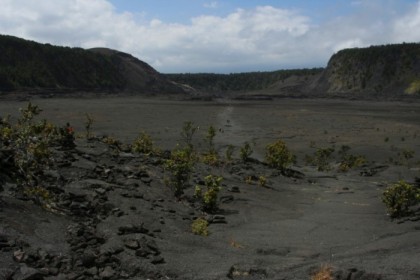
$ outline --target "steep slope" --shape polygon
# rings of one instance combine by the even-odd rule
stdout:
[[[141,91],[151,93],[185,93],[183,89],[175,83],[172,82],[149,65],[129,54],[106,48],[96,48],[88,50],[94,53],[102,55],[112,60],[116,60],[118,67],[118,73],[123,76],[125,81],[124,88],[127,91]]]
[[[116,92],[151,93],[184,93],[182,89],[168,80],[147,64],[128,54],[107,49],[98,49],[86,50],[79,48],[60,47],[47,44],[42,44],[10,36],[0,35],[0,91],[33,90],[95,91]]]
[[[204,73],[165,74],[165,76],[171,80],[181,84],[186,84],[196,89],[209,94],[215,94],[223,96],[228,96],[237,94],[250,93],[260,91],[267,91],[267,90],[275,92],[277,89],[281,89],[289,91],[297,86],[300,87],[306,84],[309,80],[312,81],[313,77],[322,72],[323,68],[313,68],[311,69],[302,69],[280,70],[268,72],[259,72],[237,73],[224,74]]]
[[[316,80],[308,90],[319,94],[336,95],[351,97],[395,97],[409,95],[420,95],[420,44],[400,44],[380,46],[373,46],[366,48],[345,49],[333,55],[329,61],[328,65],[318,80]]]

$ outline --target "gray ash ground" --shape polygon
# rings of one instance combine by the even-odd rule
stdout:
[[[420,148],[413,136],[420,128],[418,123],[419,105],[412,105],[413,114],[406,110],[409,105],[401,105],[404,109],[390,113],[388,118],[382,117],[390,105],[372,104],[373,109],[366,113],[343,111],[344,104],[331,106],[328,117],[322,112],[320,103],[307,105],[300,111],[275,108],[247,105],[225,107],[212,117],[204,114],[196,122],[206,124],[205,118],[221,119],[217,126],[225,130],[217,138],[217,145],[222,148],[228,142],[238,146],[253,136],[263,143],[285,136],[286,141],[299,155],[310,151],[308,138],[321,144],[341,140],[359,152],[365,151],[369,162],[363,166],[345,173],[336,171],[336,165],[331,171],[321,172],[301,160],[286,174],[270,168],[260,161],[263,151],[256,145],[255,160],[245,163],[238,161],[217,167],[196,164],[189,188],[183,199],[176,199],[164,182],[165,172],[163,166],[164,157],[138,154],[116,149],[98,140],[88,141],[79,138],[76,148],[69,150],[57,150],[54,156],[55,168],[46,171],[45,184],[57,199],[50,209],[45,210],[34,202],[15,195],[16,185],[10,180],[2,181],[4,190],[1,194],[0,219],[0,279],[307,279],[323,264],[331,264],[336,279],[395,279],[408,280],[420,278],[420,220],[418,215],[398,220],[391,220],[380,198],[387,185],[402,179],[412,182],[420,176],[418,162]],[[190,200],[195,184],[200,184],[208,174],[223,176],[223,188],[219,196],[219,210],[214,213],[206,213]],[[398,144],[414,149],[417,155],[408,164],[398,165],[387,161],[388,156],[397,154],[387,146]],[[163,147],[178,140],[171,122],[169,129],[159,125],[151,134],[160,136]],[[198,217],[205,217],[210,223],[208,237],[191,234],[191,222]],[[125,129],[118,130],[118,120],[125,128],[124,117],[115,117],[116,112],[103,110],[101,114],[114,120],[102,132],[107,133],[113,129],[129,138]],[[262,107],[266,109],[258,117],[280,124],[258,128],[253,113]],[[154,101],[171,112],[194,105],[187,102],[171,107],[165,102]],[[260,187],[256,181],[246,182],[244,178],[266,176],[267,187]],[[102,107],[112,107],[110,103],[124,104],[124,99],[101,100]],[[40,108],[59,104],[62,100],[40,100]],[[249,126],[245,126],[245,116],[236,114],[234,110],[248,112]],[[200,105],[187,115],[215,105]],[[318,123],[330,118],[333,112],[338,112],[330,123]],[[60,111],[61,115],[71,116],[71,109]],[[365,133],[366,140],[356,133],[357,128]],[[308,134],[316,125],[325,127]],[[385,133],[391,138],[391,144],[384,141]],[[97,120],[97,132],[101,130],[101,121]],[[367,104],[358,104],[358,108],[367,109]],[[302,118],[304,112],[313,123]],[[91,108],[94,113],[99,111],[99,106]],[[74,107],[80,100],[72,100]],[[347,123],[356,119],[365,121]],[[143,125],[149,120],[141,119]],[[274,134],[281,129],[281,135]],[[405,137],[404,141],[394,139]]]

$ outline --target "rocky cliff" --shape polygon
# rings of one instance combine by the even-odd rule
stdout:
[[[326,68],[319,78],[315,80],[307,91],[313,91],[318,94],[335,95],[351,97],[388,97],[395,96],[416,95],[420,95],[420,44],[400,44],[381,46],[372,46],[368,48],[358,48],[342,50],[332,56]]]

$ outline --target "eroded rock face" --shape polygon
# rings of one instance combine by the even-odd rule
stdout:
[[[347,49],[339,51],[331,57],[326,68],[318,80],[313,83],[313,90],[331,95],[359,98],[376,98],[380,97],[384,98],[391,97],[395,98],[407,95],[418,95],[420,89],[418,85],[418,79],[414,73],[418,72],[420,68],[419,59],[420,44],[395,44],[397,45],[377,46],[372,46],[368,48]]]

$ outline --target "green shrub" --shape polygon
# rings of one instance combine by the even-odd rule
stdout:
[[[0,171],[11,178],[15,179],[21,193],[32,198],[40,198],[35,200],[41,203],[45,203],[49,194],[42,185],[44,171],[48,169],[52,163],[51,158],[51,146],[56,144],[67,145],[73,144],[73,132],[69,125],[63,129],[59,130],[53,125],[44,120],[42,121],[35,121],[35,117],[40,114],[42,110],[38,106],[28,103],[26,108],[20,109],[21,115],[13,125],[9,118],[3,118],[0,122],[0,152],[4,152],[6,156],[0,160]]]
[[[306,160],[307,164],[311,164],[318,167],[318,171],[327,171],[331,169],[330,162],[329,162],[331,158],[334,151],[334,148],[330,147],[332,148],[318,148],[314,155],[312,156],[306,155]]]
[[[208,146],[208,153],[211,154],[215,153],[214,140],[214,139],[216,135],[216,131],[214,127],[212,126],[211,125],[208,129],[206,137],[206,139]]]
[[[344,172],[348,171],[350,169],[359,167],[366,163],[366,158],[362,156],[348,155],[344,158],[343,158],[338,167],[339,171]]]
[[[194,220],[191,226],[192,233],[197,234],[195,235],[207,236],[209,235],[208,226],[208,221],[202,218],[197,218],[199,219]]]
[[[266,146],[266,150],[265,159],[267,163],[270,167],[277,168],[282,170],[286,168],[290,165],[295,162],[295,157],[289,150],[284,142],[280,140],[279,140],[275,142]]]
[[[394,218],[406,216],[412,213],[410,209],[411,207],[420,203],[420,190],[412,185],[402,180],[397,183],[387,188],[383,193],[382,200],[388,208],[388,212],[390,216]]]
[[[266,177],[261,175],[260,177],[259,175],[258,182],[260,187],[266,187],[267,183],[267,179]]]
[[[353,155],[348,153],[351,148],[347,145],[343,145],[337,153],[341,156],[341,160],[338,168],[340,172],[345,172],[353,168],[359,167],[366,163],[366,158],[362,156],[358,155]]]
[[[214,175],[209,175],[204,178],[205,185],[207,190],[203,193],[202,189],[198,186],[196,186],[195,193],[195,197],[200,199],[202,201],[204,210],[207,211],[213,211],[217,209],[217,203],[218,193],[220,192],[221,188],[221,183],[223,179],[223,177],[213,176]]]
[[[181,133],[180,132],[181,139],[184,143],[187,149],[191,150],[189,151],[192,152],[193,150],[193,144],[192,142],[194,134],[198,131],[199,127],[194,124],[194,122],[189,121],[185,121],[187,122],[184,122]]]
[[[248,161],[250,156],[253,152],[253,150],[251,145],[247,140],[242,147],[240,149],[240,157],[243,162],[247,162]]]
[[[214,166],[218,166],[220,162],[219,159],[218,154],[215,152],[211,152],[213,153],[207,153],[202,156],[202,162],[209,165]]]
[[[203,155],[202,160],[205,163],[209,165],[216,166],[219,164],[219,158],[214,146],[214,138],[216,135],[216,131],[214,127],[210,126],[208,129],[207,134],[205,138],[206,141],[208,146],[208,151]]]
[[[139,134],[139,135],[134,141],[132,145],[132,151],[134,152],[148,154],[153,153],[155,149],[154,146],[154,144],[150,135],[143,131]]]
[[[179,149],[179,148],[172,151],[170,159],[166,160],[164,165],[166,169],[170,172],[170,176],[166,182],[173,190],[176,197],[180,197],[184,192],[184,190],[188,185],[194,164],[194,159],[191,154],[190,148]]]
[[[100,140],[105,144],[109,146],[109,147],[118,151],[120,151],[122,149],[123,145],[120,141],[115,138],[111,136],[105,136]]]

